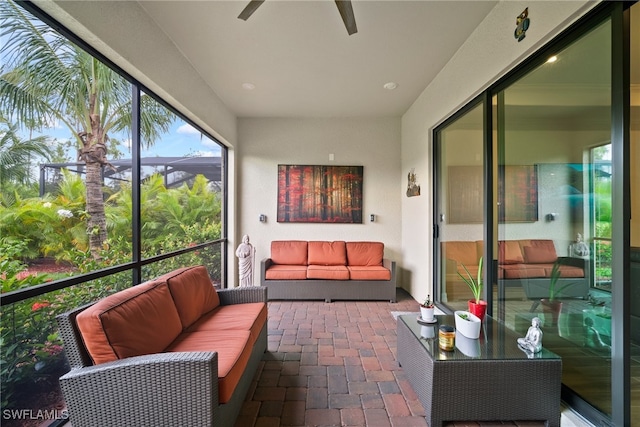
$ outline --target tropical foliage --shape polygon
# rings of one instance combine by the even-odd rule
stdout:
[[[43,199],[37,198],[19,199],[10,207],[0,206],[0,236],[11,236],[0,238],[0,284],[4,293],[44,283],[52,278],[47,275],[24,275],[25,261],[46,256],[53,257],[70,265],[71,274],[89,272],[132,261],[131,232],[131,185],[126,184],[105,203],[108,229],[114,237],[106,240],[96,259],[88,248],[84,210],[84,183],[74,174],[66,172],[58,192]],[[129,286],[131,282],[130,274],[122,273],[54,292],[41,297],[3,306],[0,312],[1,376],[2,404],[3,408],[15,406],[16,390],[24,389],[27,385],[45,381],[53,381],[52,372],[61,369],[64,364],[61,343],[56,331],[55,316],[62,312],[98,299]],[[185,185],[175,189],[165,189],[161,177],[153,176],[142,187],[140,192],[146,196],[141,220],[147,226],[142,243],[144,255],[149,256],[173,251],[220,238],[221,202],[218,192],[213,192],[203,176],[197,176],[192,186]],[[151,278],[184,265],[203,264],[209,266],[212,277],[220,277],[220,252],[208,247],[144,267],[145,277]]]
[[[30,167],[32,157],[36,155],[46,159],[50,158],[51,150],[47,143],[47,139],[44,135],[25,140],[19,136],[16,124],[11,124],[0,114],[0,188],[4,189],[6,185],[12,182],[20,184],[27,184],[31,179]]]

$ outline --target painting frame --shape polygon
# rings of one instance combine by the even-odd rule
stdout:
[[[364,166],[308,165],[278,164],[277,223],[335,223],[358,224],[363,222],[363,188]]]

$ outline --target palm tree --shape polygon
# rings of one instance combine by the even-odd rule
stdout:
[[[0,189],[5,187],[8,182],[13,182],[19,184],[26,184],[30,182],[30,169],[32,156],[39,156],[50,160],[51,152],[45,136],[41,136],[29,139],[22,139],[18,134],[16,125],[8,123],[0,112]]]
[[[107,235],[102,185],[102,168],[111,166],[106,156],[109,133],[130,131],[132,122],[132,85],[116,72],[11,1],[0,1],[0,36],[7,42],[0,49],[0,55],[5,63],[0,70],[0,110],[23,126],[34,123],[36,128],[43,129],[54,124],[68,128],[78,147],[78,159],[86,164],[86,210],[88,214],[87,231],[89,235],[91,254],[97,259]],[[147,95],[141,97],[141,141],[146,146],[152,145],[159,135],[166,132],[175,118],[174,114]]]

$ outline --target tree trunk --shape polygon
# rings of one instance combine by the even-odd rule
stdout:
[[[107,238],[106,219],[103,196],[102,183],[102,165],[112,166],[107,161],[106,156],[107,150],[104,142],[108,139],[100,122],[99,114],[90,114],[91,129],[90,133],[80,131],[79,135],[84,144],[81,153],[81,159],[86,163],[86,206],[88,215],[87,230],[92,257],[97,260],[101,258],[100,252],[103,248],[103,245]],[[90,111],[94,111],[96,97],[93,93],[90,98]]]
[[[86,163],[86,205],[88,216],[87,229],[87,233],[89,237],[90,250],[94,259],[101,259],[100,252],[107,237],[106,224],[106,220],[103,197],[102,180],[102,168],[100,163],[96,162]]]

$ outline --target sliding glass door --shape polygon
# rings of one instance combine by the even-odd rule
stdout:
[[[615,172],[611,165],[611,22],[606,20],[564,48],[553,52],[539,65],[495,94],[498,151],[496,180],[498,209],[496,235],[497,282],[502,294],[494,301],[494,312],[498,312],[506,324],[524,334],[535,316],[542,320],[545,347],[563,356],[563,384],[604,413],[611,414],[611,293],[617,290],[611,286],[611,268],[606,266],[606,259],[611,259],[611,178]]]
[[[597,425],[640,425],[640,388],[638,356],[640,352],[640,223],[640,48],[640,4],[604,3],[565,34],[558,37],[434,130],[434,245],[435,263],[434,290],[437,300],[452,310],[465,308],[471,296],[459,273],[476,275],[480,257],[484,257],[485,288],[483,298],[489,302],[488,313],[524,336],[534,317],[540,318],[544,334],[543,345],[563,358],[563,400]]]
[[[435,250],[440,252],[440,272],[437,280],[439,299],[457,309],[466,309],[468,300],[472,298],[471,290],[458,274],[470,274],[476,277],[480,259],[483,255],[484,187],[483,181],[484,171],[484,148],[483,103],[479,103],[468,110],[451,119],[436,135],[436,152],[438,168],[436,214],[435,221],[439,242]]]

